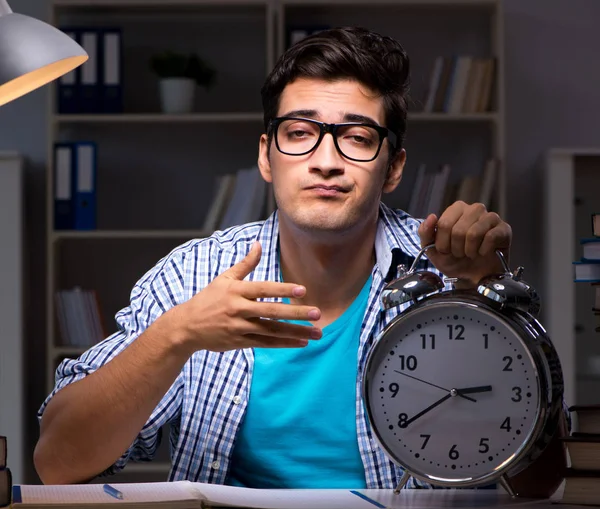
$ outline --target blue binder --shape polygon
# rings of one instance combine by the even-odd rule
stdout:
[[[75,142],[73,146],[74,204],[74,228],[77,230],[92,230],[96,229],[96,154],[97,151],[95,142]]]
[[[99,73],[101,92],[102,112],[110,114],[119,113],[123,113],[123,103],[122,78],[123,74],[122,53],[122,31],[118,28],[105,28],[100,31],[99,38],[100,38],[99,51],[100,73]]]
[[[74,114],[79,112],[80,106],[80,82],[81,78],[80,71],[80,67],[59,78],[56,88],[57,94],[57,112],[60,114]],[[79,30],[76,28],[64,27],[60,29],[79,44],[81,42]]]
[[[68,143],[56,143],[54,147],[54,170],[53,174],[54,182],[54,226],[55,230],[68,230],[74,227],[73,183],[73,147]]]
[[[100,30],[93,28],[89,29],[80,28],[80,44],[89,55],[89,59],[80,68],[80,113],[100,113],[102,109],[101,87],[99,77],[100,72],[99,59],[99,48]]]

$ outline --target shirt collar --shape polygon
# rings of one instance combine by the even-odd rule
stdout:
[[[421,248],[417,230],[421,223],[404,212],[395,211],[381,202],[375,242],[376,265],[384,279],[391,272],[395,274],[398,256],[403,254],[405,260],[407,255],[414,260]],[[264,222],[257,237],[262,247],[262,255],[256,272],[264,275],[266,281],[280,281],[280,269],[278,254],[278,241],[279,229],[278,212],[274,211]],[[394,251],[399,254],[394,256]]]

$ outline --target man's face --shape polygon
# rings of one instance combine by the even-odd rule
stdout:
[[[390,166],[388,139],[385,140],[376,159],[368,162],[358,162],[346,158],[337,151],[331,134],[326,134],[317,148],[308,154],[300,156],[287,155],[278,151],[274,139],[269,146],[266,134],[260,138],[259,167],[265,180],[272,182],[281,220],[290,226],[317,233],[348,231],[376,219],[382,192],[392,192],[400,181],[405,158],[403,150]],[[382,99],[367,88],[355,81],[345,80],[330,82],[314,79],[301,78],[286,86],[281,96],[277,117],[287,116],[309,118],[329,123],[350,122],[362,117],[365,121],[385,127],[385,114]]]

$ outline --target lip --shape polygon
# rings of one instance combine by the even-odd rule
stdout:
[[[313,185],[315,186],[310,186],[306,188],[306,189],[315,193],[321,196],[335,196],[341,194],[346,193],[345,189],[339,186],[319,185]]]

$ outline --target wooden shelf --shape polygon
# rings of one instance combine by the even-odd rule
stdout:
[[[142,8],[149,7],[168,8],[198,6],[265,6],[272,3],[266,0],[147,0],[53,0],[54,7],[74,7],[87,8],[100,7],[123,8],[138,7]],[[498,4],[498,0],[372,0],[369,5],[375,4],[384,5],[429,6],[459,7],[472,6],[478,7],[485,6],[494,6]],[[357,4],[364,5],[364,0],[281,0],[277,3],[284,5],[324,5],[328,6]]]
[[[199,230],[103,230],[73,231],[54,231],[52,235],[53,240],[57,241],[69,239],[157,239],[203,238],[208,236],[213,232],[207,232]]]
[[[164,462],[147,462],[149,463],[137,462],[139,463],[131,462],[124,468],[123,473],[127,474],[136,473],[168,473],[171,468],[171,464]]]
[[[498,5],[498,0],[371,0],[368,5],[387,5],[398,6],[421,7],[492,7]],[[282,5],[299,6],[313,6],[324,5],[329,7],[339,5],[365,5],[364,0],[281,0]]]
[[[495,112],[487,113],[459,114],[437,113],[431,113],[417,112],[408,115],[408,120],[418,122],[492,122],[494,123],[498,121],[498,116]]]
[[[235,112],[229,113],[217,113],[166,114],[159,113],[117,114],[95,114],[54,115],[53,120],[57,123],[166,123],[170,124],[177,123],[210,123],[221,122],[225,123],[250,122],[263,122],[263,114],[257,112],[239,113]]]
[[[130,7],[171,9],[179,7],[214,6],[265,6],[270,3],[268,0],[53,0],[53,4],[55,8],[69,8],[73,7],[82,8],[102,8],[106,7],[115,8],[132,8]]]
[[[65,357],[74,356],[78,356],[86,351],[90,347],[72,346],[53,346],[50,353],[52,355],[50,356],[55,358],[61,356]]]
[[[228,122],[232,123],[243,122],[263,122],[263,113],[248,112],[250,113],[197,113],[176,115],[156,113],[91,115],[87,114],[67,115],[54,115],[54,121],[61,124],[74,123],[165,123],[169,124],[180,123],[191,123]],[[417,122],[498,122],[498,116],[495,112],[485,113],[463,114],[431,113],[416,112],[409,114],[409,120]]]

